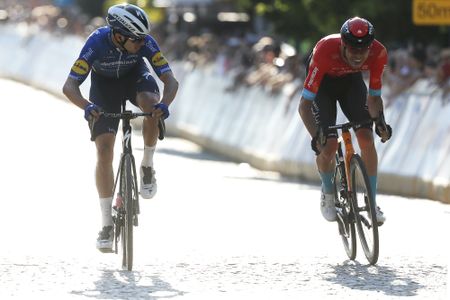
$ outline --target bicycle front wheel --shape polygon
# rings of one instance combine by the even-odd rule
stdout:
[[[345,251],[347,255],[350,260],[355,260],[357,251],[356,244],[356,238],[355,223],[349,196],[347,192],[347,184],[346,179],[345,170],[344,166],[339,164],[339,160],[337,158],[337,162],[334,177],[335,197],[335,201],[337,212],[337,220],[339,232],[341,236]]]
[[[352,156],[350,163],[352,200],[355,215],[356,225],[359,237],[364,253],[370,264],[374,265],[377,262],[379,254],[379,240],[378,225],[376,219],[376,207],[366,169],[361,157],[357,154]]]
[[[121,190],[123,199],[123,203],[125,210],[123,227],[121,232],[122,252],[122,267],[130,271],[132,270],[133,260],[133,218],[134,214],[133,187],[132,159],[130,155],[126,155],[123,159],[124,159],[122,166],[121,177]]]

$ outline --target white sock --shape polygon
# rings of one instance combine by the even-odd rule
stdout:
[[[155,152],[156,146],[149,146],[145,145],[144,148],[144,152],[142,161],[141,166],[149,167],[153,167],[153,156]]]
[[[101,211],[102,217],[102,227],[107,226],[111,226],[113,225],[112,216],[112,197],[109,197],[105,198],[99,198]]]

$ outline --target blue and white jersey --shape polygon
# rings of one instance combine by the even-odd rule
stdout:
[[[144,57],[148,60],[156,74],[159,76],[166,72],[171,71],[169,64],[161,52],[157,43],[151,36],[146,36],[145,43],[141,48],[138,53],[133,54],[122,51],[115,46],[112,41],[112,33],[110,27],[107,26],[96,29],[88,38],[78,58],[72,67],[69,77],[74,79],[81,83],[86,79],[91,70],[97,74],[103,76],[110,78],[120,78],[127,74],[136,64],[141,62]]]

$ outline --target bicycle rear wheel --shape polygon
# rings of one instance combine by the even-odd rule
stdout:
[[[373,198],[370,184],[366,169],[362,160],[358,153],[352,156],[350,163],[351,187],[353,204],[355,215],[356,225],[359,237],[364,253],[370,264],[374,265],[377,262],[379,254],[379,240],[378,225],[376,219],[376,206]]]
[[[123,227],[121,231],[122,255],[122,267],[130,271],[132,270],[133,260],[133,220],[134,212],[133,189],[133,185],[132,160],[130,155],[125,155],[123,159],[124,159],[122,166],[121,177],[121,191],[123,199],[123,203],[125,210],[124,218]]]
[[[357,251],[356,244],[356,236],[354,216],[352,210],[351,204],[348,195],[347,190],[347,185],[345,173],[345,167],[339,164],[338,157],[335,171],[334,176],[335,197],[335,201],[337,212],[337,221],[339,230],[346,253],[350,260],[355,260]]]

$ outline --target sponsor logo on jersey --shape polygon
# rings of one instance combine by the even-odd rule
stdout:
[[[161,52],[157,52],[151,59],[153,65],[160,67],[161,66],[168,64],[167,60],[164,57]]]
[[[92,48],[87,49],[89,50],[81,57],[85,60],[88,60],[90,57],[94,52]]]
[[[88,73],[89,71],[89,67],[88,63],[84,60],[82,59],[78,59],[74,64],[71,70],[75,73],[79,75],[84,75]]]
[[[316,75],[318,71],[318,69],[319,68],[315,67],[314,68],[311,75],[310,79],[308,83],[308,87],[311,87],[314,81]]]

